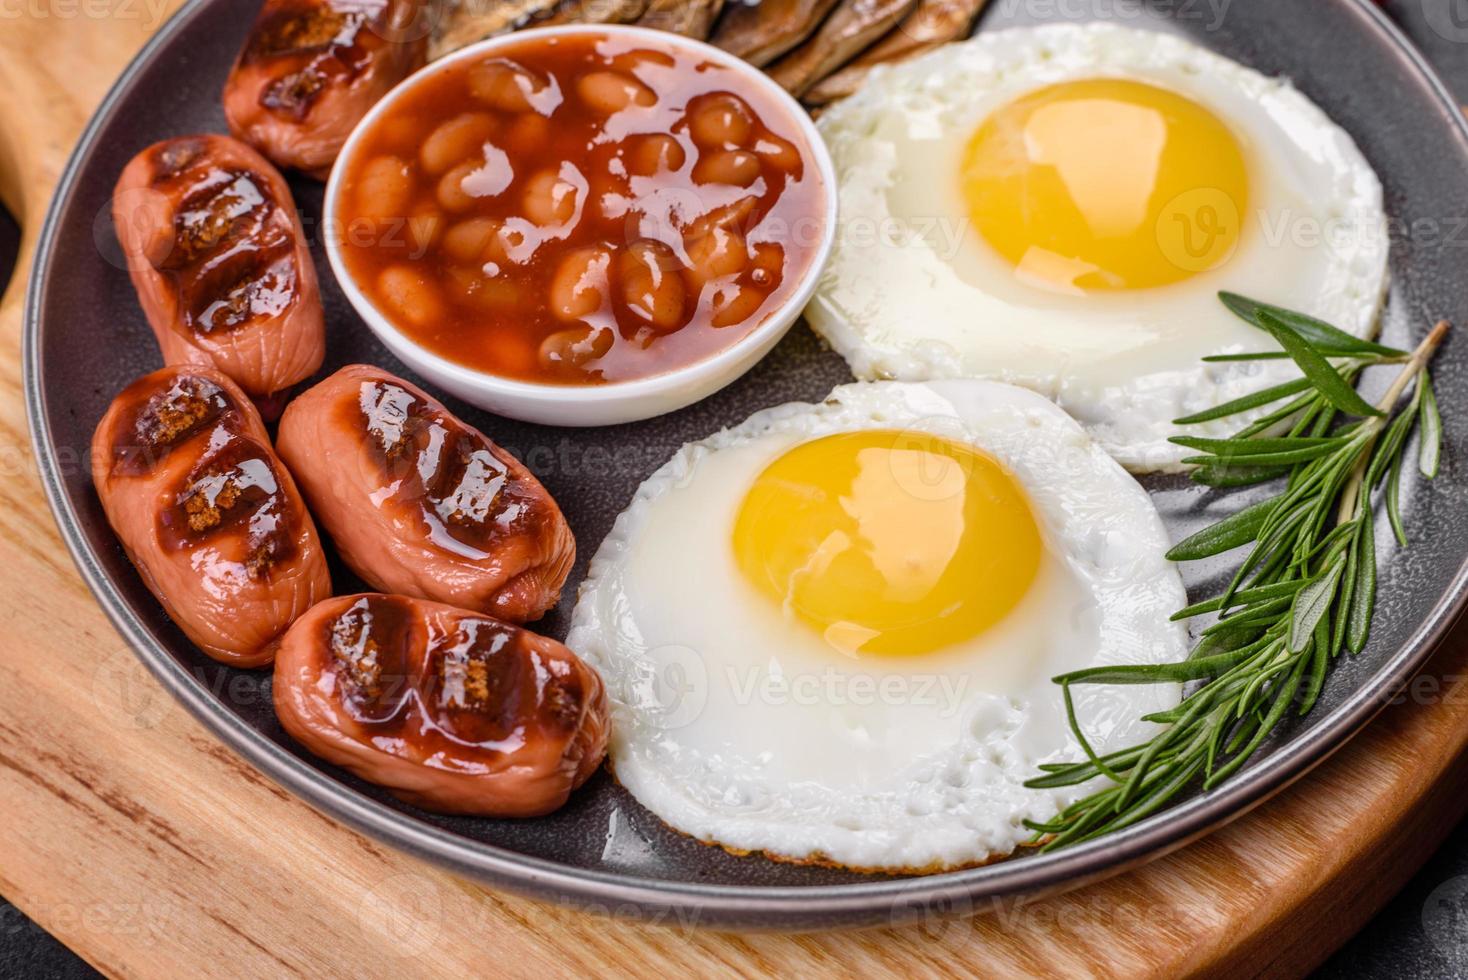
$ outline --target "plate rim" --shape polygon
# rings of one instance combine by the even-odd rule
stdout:
[[[22,375],[28,427],[44,493],[68,552],[98,604],[138,658],[178,703],[234,752],[301,801],[351,829],[458,874],[529,897],[639,920],[673,915],[691,927],[783,929],[896,925],[939,915],[980,912],[980,903],[1053,894],[1117,875],[1164,856],[1241,817],[1315,768],[1357,734],[1425,664],[1468,605],[1468,555],[1426,617],[1363,685],[1323,720],[1219,789],[1197,795],[1116,833],[1058,852],[929,876],[824,885],[726,885],[641,877],[619,872],[574,867],[462,836],[425,823],[367,797],[274,743],[218,702],[213,693],[149,635],[100,564],[64,491],[41,383],[40,337],[43,276],[55,263],[57,228],[79,182],[81,161],[91,152],[103,125],[157,55],[218,0],[187,0],[133,57],[89,118],[58,180],[38,236],[23,308]],[[1340,0],[1427,85],[1464,147],[1468,149],[1468,121],[1437,73],[1386,14],[1366,0]]]

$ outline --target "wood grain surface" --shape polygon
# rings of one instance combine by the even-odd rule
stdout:
[[[45,504],[29,448],[20,381],[22,272],[0,304],[0,781],[0,893],[104,972],[121,976],[193,975],[454,976],[477,972],[540,978],[586,972],[673,975],[1092,975],[1138,977],[1296,975],[1313,966],[1360,926],[1430,854],[1468,806],[1461,785],[1468,720],[1468,633],[1458,630],[1424,675],[1362,735],[1308,778],[1225,830],[1131,874],[1045,901],[976,910],[974,916],[903,929],[822,935],[718,934],[688,922],[637,924],[484,891],[336,826],[252,771],[173,704],[123,646],[72,567]],[[0,198],[23,224],[23,270],[64,157],[105,88],[177,0],[27,0],[0,8]]]

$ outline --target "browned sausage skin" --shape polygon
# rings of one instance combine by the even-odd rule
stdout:
[[[282,417],[276,447],[300,484],[313,511],[348,566],[373,588],[448,603],[517,623],[535,620],[555,605],[575,558],[575,542],[566,521],[549,493],[521,463],[418,388],[380,368],[352,364],[296,397]]]
[[[229,129],[282,167],[295,168],[324,180],[353,127],[380,98],[426,60],[428,25],[421,22],[426,10],[423,0],[266,0],[226,83],[223,99]]]
[[[401,596],[366,594],[330,599],[315,606],[285,634],[276,660],[273,688],[277,716],[288,733],[316,755],[386,788],[410,804],[439,812],[502,817],[535,817],[555,810],[597,769],[605,753],[608,731],[608,702],[600,676],[561,644],[506,623],[444,605]]]
[[[272,450],[261,419],[242,391],[217,370],[172,366],[139,379],[117,396],[95,430],[91,456],[94,483],[111,525],[151,591],[190,639],[210,656],[231,666],[254,667],[270,662],[275,641],[298,616],[331,593],[329,575],[316,529],[290,476]]]
[[[254,150],[228,137],[207,135],[176,138],[152,145],[133,158],[118,181],[112,207],[114,223],[141,304],[167,363],[216,367],[254,398],[266,400],[317,371],[324,357],[324,321],[316,272],[290,191],[280,174]]]

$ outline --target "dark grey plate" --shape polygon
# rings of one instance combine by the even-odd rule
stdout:
[[[119,260],[107,212],[113,180],[133,152],[156,139],[192,131],[225,130],[217,94],[255,5],[231,0],[195,0],[160,32],[125,73],[97,113],[66,170],[43,233],[28,304],[24,355],[28,410],[47,493],[77,565],[118,628],[171,693],[233,749],[308,803],[355,828],[485,883],[572,905],[709,926],[798,929],[895,922],[986,908],[1000,899],[1058,891],[1106,877],[1175,849],[1245,812],[1319,763],[1375,714],[1419,668],[1463,605],[1468,547],[1468,474],[1457,458],[1468,437],[1468,346],[1450,342],[1435,364],[1448,439],[1447,466],[1430,491],[1412,485],[1406,506],[1415,544],[1405,556],[1381,539],[1384,566],[1376,624],[1368,651],[1339,665],[1314,713],[1292,726],[1231,783],[1104,840],[1063,852],[926,878],[878,878],[731,856],[668,831],[603,773],[559,813],[533,822],[450,818],[420,812],[303,753],[285,737],[271,712],[267,674],[230,671],[200,655],[167,619],[124,557],[102,514],[85,465],[91,431],[111,397],[131,379],[160,365],[158,353]],[[1043,20],[1100,18],[1180,33],[1265,73],[1286,75],[1354,135],[1385,183],[1393,227],[1393,285],[1385,322],[1386,339],[1404,347],[1438,316],[1468,324],[1468,128],[1429,69],[1373,6],[1352,0],[1285,3],[1278,0],[1027,0],[996,0],[981,29]],[[762,365],[734,386],[688,410],[651,422],[598,430],[558,430],[510,422],[451,403],[454,409],[527,460],[560,502],[580,541],[582,555],[561,605],[541,627],[562,636],[585,563],[641,480],[683,443],[787,399],[817,399],[849,377],[842,362],[799,327]],[[329,327],[328,365],[367,360],[403,371],[358,321],[329,277],[322,285]],[[1147,483],[1177,537],[1241,502],[1165,478]],[[320,185],[292,183],[310,229],[319,215]],[[1219,574],[1216,568],[1187,568],[1192,588]],[[338,589],[355,584],[337,568]]]

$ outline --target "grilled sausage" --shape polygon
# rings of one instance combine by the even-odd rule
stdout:
[[[277,716],[287,732],[313,753],[391,791],[413,805],[440,812],[501,817],[529,817],[554,811],[597,769],[606,751],[609,706],[600,676],[559,643],[502,622],[448,606],[400,596],[367,594],[329,599],[310,610],[286,633],[276,660],[273,688]]]
[[[114,400],[95,431],[91,454],[94,484],[111,525],[146,584],[176,624],[208,655],[231,666],[252,667],[270,662],[277,637],[301,614],[331,593],[329,574],[316,529],[290,476],[272,450],[261,419],[242,391],[224,375],[211,369],[174,366],[149,374],[130,385]]]
[[[167,363],[216,367],[256,399],[268,400],[318,370],[324,355],[323,313],[316,273],[290,191],[278,172],[254,150],[228,137],[209,135],[165,140],[142,151],[123,169],[113,200],[113,219],[134,286]]]
[[[276,445],[345,563],[374,588],[448,603],[512,622],[532,621],[554,606],[574,560],[575,540],[551,495],[523,465],[418,388],[376,367],[357,365],[344,368],[294,399],[282,418]]]
[[[428,12],[421,0],[266,0],[228,78],[222,99],[230,131],[280,165],[324,180],[352,129],[381,97],[425,62],[429,29],[423,19]]]

